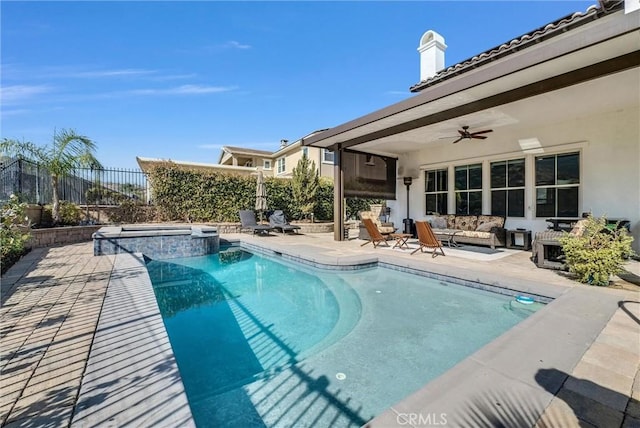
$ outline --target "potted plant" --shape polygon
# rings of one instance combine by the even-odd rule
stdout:
[[[622,272],[625,260],[634,254],[631,244],[633,239],[625,228],[608,227],[605,217],[596,218],[590,215],[586,220],[583,234],[573,234],[565,233],[559,240],[566,258],[566,264],[570,272],[576,275],[578,281],[583,283],[600,286],[607,286],[612,275]]]

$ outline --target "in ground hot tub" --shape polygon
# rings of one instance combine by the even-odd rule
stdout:
[[[124,252],[131,253],[139,252],[152,259],[157,260],[205,255],[219,252],[219,236],[216,228],[208,226],[150,225],[124,225],[103,227],[92,235],[94,246],[94,255],[103,255],[116,254]]]

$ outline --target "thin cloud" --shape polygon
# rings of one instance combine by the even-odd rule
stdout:
[[[4,117],[15,116],[27,114],[31,113],[31,110],[25,109],[14,109],[4,110],[4,108],[1,112],[1,116]]]
[[[226,42],[198,47],[182,50],[179,52],[190,54],[212,54],[219,53],[224,51],[233,50],[247,50],[252,48],[252,46],[248,44],[243,43],[233,40]]]
[[[14,85],[10,86],[4,86],[0,88],[0,98],[3,104],[18,103],[25,101],[39,95],[50,93],[53,89],[52,87],[45,85]]]
[[[141,89],[128,91],[129,94],[136,95],[196,95],[216,93],[227,92],[235,90],[237,87],[229,86],[218,86],[196,85],[182,85],[177,87],[161,89]]]
[[[223,45],[223,47],[238,49],[250,49],[251,47],[251,45],[245,44],[235,41],[230,41]]]
[[[115,69],[113,70],[107,70],[85,71],[80,72],[70,73],[62,77],[90,78],[101,78],[120,77],[143,76],[155,74],[158,72],[156,70],[134,69]]]

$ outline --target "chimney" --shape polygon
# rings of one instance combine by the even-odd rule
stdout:
[[[447,47],[444,38],[433,30],[429,30],[423,34],[420,40],[420,44],[417,50],[420,54],[420,80],[423,81],[434,76],[440,71],[445,68],[445,59],[444,54]]]
[[[282,149],[286,147],[288,143],[288,140],[286,139],[281,139],[280,142],[280,149]]]

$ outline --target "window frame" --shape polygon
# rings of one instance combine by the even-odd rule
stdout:
[[[582,177],[581,152],[578,150],[574,151],[546,154],[534,157],[534,180],[533,184],[535,211],[535,218],[573,217],[578,217],[580,210],[580,201]],[[577,176],[574,182],[558,184],[559,169],[558,168],[558,158],[565,156],[577,156]],[[545,158],[554,158],[554,175],[552,184],[538,184],[539,180],[538,171],[538,160]],[[574,212],[559,214],[559,200],[564,198],[559,198],[559,191],[564,191],[567,190],[575,190],[575,203]],[[553,190],[554,194],[552,195],[554,205],[552,214],[547,213],[539,215],[540,207],[538,195],[540,190]]]
[[[335,152],[331,151],[327,149],[323,148],[322,151],[322,163],[325,164],[329,164],[333,165],[335,161]],[[327,154],[329,154],[331,158],[330,160],[327,160]]]
[[[449,178],[449,170],[446,166],[442,168],[437,168],[426,170],[424,172],[424,181],[423,179],[425,198],[424,203],[425,215],[433,215],[434,213],[443,214],[448,214],[449,186],[448,180]],[[435,196],[436,206],[436,211],[428,210],[428,198],[433,195]],[[435,190],[431,191],[428,190],[428,177],[430,173],[435,174],[434,181],[434,186]],[[444,197],[443,207],[440,207],[438,201],[443,194]],[[446,175],[443,182],[438,176],[443,173]],[[439,189],[438,183],[444,183],[444,189]]]
[[[272,169],[272,165],[271,160],[263,160],[263,169],[267,170],[271,170]]]
[[[285,156],[278,158],[277,161],[276,160],[277,174],[282,174],[286,172],[286,157]]]
[[[453,175],[454,185],[453,191],[455,204],[454,211],[456,215],[481,215],[483,210],[483,190],[484,179],[483,174],[484,170],[484,166],[483,162],[477,162],[475,163],[460,165],[455,165],[453,169],[454,173]],[[472,166],[475,169],[479,169],[480,173],[480,188],[470,188],[470,172]],[[458,170],[464,168],[466,171],[466,188],[462,189],[457,189],[457,174]],[[470,197],[472,193],[476,196],[479,194],[480,207],[478,212],[471,212],[470,201]],[[461,194],[466,194],[467,203],[466,212],[461,212],[459,209],[458,202],[461,198]]]
[[[527,164],[526,157],[519,157],[510,159],[490,161],[489,164],[489,186],[488,184],[490,208],[491,215],[497,215],[514,218],[526,218],[526,182]],[[522,164],[522,185],[510,185],[510,171],[509,169],[510,163],[518,162]],[[510,192],[516,192],[521,193],[522,205],[520,208],[521,215],[510,215]],[[497,164],[505,164],[504,186],[498,186],[494,187],[493,180],[493,166]],[[494,206],[493,202],[494,192],[505,192],[505,211],[500,213],[494,211]]]

